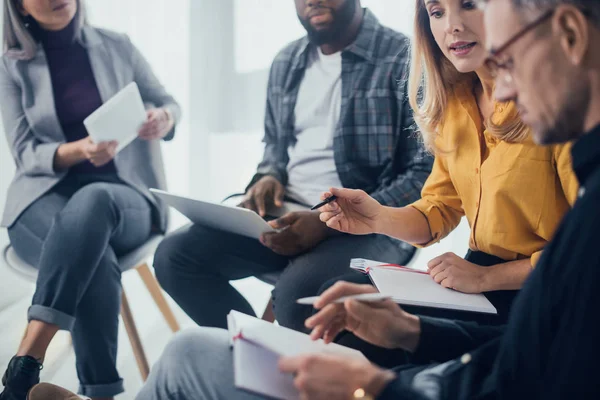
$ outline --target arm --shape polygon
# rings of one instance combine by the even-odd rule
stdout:
[[[181,108],[172,96],[168,94],[164,87],[158,79],[147,61],[138,49],[127,39],[131,54],[131,61],[134,72],[134,80],[138,85],[142,99],[146,102],[152,103],[155,107],[164,109],[172,120],[173,127],[170,131],[164,138],[165,142],[173,139],[175,132],[175,126],[179,121],[181,117]]]
[[[571,154],[572,143],[566,143],[553,146],[553,163],[565,197],[572,207],[575,203],[579,186],[579,182],[573,170]],[[531,265],[535,268],[543,252],[543,249],[532,254],[531,259]],[[550,241],[554,234],[554,232],[539,232],[538,234],[548,241]]]
[[[456,227],[464,214],[461,200],[453,185],[444,161],[442,157],[436,157],[434,162],[433,169],[422,190],[422,198],[409,206],[400,208],[382,206],[362,192],[348,189],[333,190],[332,193],[338,197],[337,204],[333,203],[321,209],[332,212],[332,216],[342,209],[347,213],[346,218],[353,218],[357,220],[367,220],[364,232],[357,232],[351,229],[346,231],[353,233],[381,233],[411,243],[424,246],[437,242],[444,237]],[[327,217],[321,219],[327,221]],[[324,197],[330,194],[326,193]]]
[[[393,170],[391,180],[388,168],[384,169],[382,175],[378,180],[378,187],[370,195],[384,205],[398,207],[407,205],[419,199],[421,190],[431,170],[433,159],[420,142],[418,134],[415,130],[412,112],[406,95],[407,78],[407,64],[406,57],[400,56],[396,59],[397,71],[392,74],[392,79],[390,83],[394,87],[397,103],[397,116],[396,129],[398,130],[395,156],[389,167]],[[401,54],[408,54],[409,50],[405,49]]]
[[[289,160],[286,145],[281,139],[278,133],[278,127],[276,115],[276,107],[278,100],[278,96],[273,89],[277,85],[282,85],[282,83],[277,82],[277,78],[283,79],[284,75],[282,68],[282,61],[278,61],[276,58],[271,67],[267,89],[267,95],[264,127],[265,133],[263,139],[265,144],[265,148],[262,161],[258,165],[257,172],[247,186],[246,191],[262,178],[265,176],[271,176],[284,186],[287,184],[287,164]]]
[[[33,134],[22,107],[22,89],[11,76],[8,70],[4,57],[0,65],[0,101],[0,110],[8,145],[18,168],[28,175],[54,176],[56,174],[54,166],[56,153],[61,143],[57,142],[43,142]]]

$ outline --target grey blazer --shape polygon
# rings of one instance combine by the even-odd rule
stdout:
[[[44,51],[40,45],[34,58],[26,61],[9,58],[4,54],[0,68],[0,110],[8,143],[16,165],[16,174],[8,189],[6,204],[0,226],[11,226],[25,209],[65,177],[66,171],[56,172],[53,167],[54,156],[58,146],[66,141],[63,131],[56,115],[51,78]],[[168,107],[177,123],[180,117],[180,108],[173,98],[169,95],[153,73],[150,66],[126,35],[86,26],[82,30],[82,45],[87,48],[94,75],[103,103],[132,81],[137,83],[144,103],[160,107]],[[115,163],[120,178],[144,195],[154,207],[154,225],[164,232],[167,225],[167,208],[148,191],[149,187],[166,188],[160,142],[137,139],[115,156]],[[171,140],[174,134],[173,130],[164,140]]]

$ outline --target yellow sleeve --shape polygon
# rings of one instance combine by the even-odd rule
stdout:
[[[571,142],[561,145],[556,145],[554,151],[555,167],[565,196],[571,206],[574,204],[577,198],[577,194],[579,187],[579,183],[573,170],[571,153],[572,143]]]
[[[428,221],[431,233],[433,239],[429,242],[424,244],[412,244],[416,247],[426,247],[437,242],[447,236],[459,223],[461,218],[464,214],[460,197],[455,188],[449,174],[443,155],[439,155],[435,157],[432,171],[425,183],[422,192],[421,199],[409,205],[422,213]]]
[[[564,195],[571,206],[576,202],[579,183],[573,170],[571,152],[572,142],[561,145],[554,146],[554,158],[555,166]],[[536,252],[531,255],[531,262],[532,268],[536,266],[543,252],[543,249]]]

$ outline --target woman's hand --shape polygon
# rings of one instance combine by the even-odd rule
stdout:
[[[466,293],[481,293],[486,291],[487,274],[492,270],[488,267],[482,267],[469,262],[453,253],[447,253],[435,258],[428,263],[428,267],[429,273],[435,281],[444,287],[449,288]]]
[[[306,320],[305,326],[312,329],[310,337],[314,340],[323,338],[326,343],[333,341],[337,335],[344,330],[348,330],[364,340],[378,346],[391,349],[400,348],[413,352],[417,347],[420,335],[420,319],[404,311],[395,303],[390,300],[371,302],[362,302],[354,300],[347,300],[342,304],[331,303],[337,299],[344,296],[367,293],[377,293],[376,289],[370,285],[361,285],[340,281],[324,292],[314,306],[320,311]]]
[[[143,126],[139,129],[138,135],[141,139],[148,140],[155,140],[164,138],[172,129],[174,125],[174,122],[167,108],[153,108],[148,110],[147,111],[147,119]]]
[[[379,202],[371,197],[365,192],[361,190],[331,188],[330,192],[323,193],[320,199],[324,200],[332,195],[337,196],[336,200],[323,206],[318,210],[321,211],[320,219],[324,222],[331,228],[345,233],[358,234],[366,234],[377,233],[379,228],[379,220],[384,209]]]
[[[351,399],[355,391],[360,388],[373,396],[378,396],[389,382],[395,378],[395,373],[380,369],[366,360],[344,357],[328,354],[315,354],[311,355],[303,355],[292,357],[282,357],[279,361],[279,367],[282,372],[294,374],[294,384],[300,394],[300,400],[344,400]]]
[[[97,144],[93,142],[91,138],[87,137],[78,141],[79,147],[84,160],[90,161],[94,166],[99,167],[109,163],[114,158],[118,144],[116,141],[102,142]]]

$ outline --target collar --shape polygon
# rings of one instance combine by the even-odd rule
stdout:
[[[368,61],[373,61],[374,59],[376,36],[382,27],[375,15],[367,8],[364,8],[364,14],[362,23],[355,41],[342,50],[342,53],[352,53]],[[306,35],[300,42],[299,50],[293,60],[292,65],[293,69],[306,68],[308,50],[313,47]]]
[[[579,181],[580,185],[584,185],[591,174],[600,169],[600,125],[599,125],[578,139],[571,149],[574,171]]]

